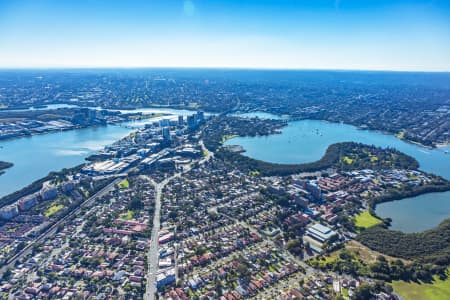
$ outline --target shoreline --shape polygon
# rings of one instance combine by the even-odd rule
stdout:
[[[14,166],[14,164],[9,162],[1,161],[0,162],[0,176],[3,175],[6,171],[8,169]]]
[[[392,202],[401,201],[405,201],[411,198],[414,198],[423,195],[441,193],[446,193],[450,191],[450,183],[447,179],[443,179],[446,180],[446,185],[439,186],[433,185],[427,186],[423,186],[423,190],[415,190],[408,192],[410,193],[405,193],[397,195],[386,195],[385,198],[382,196],[377,199],[372,199],[367,201],[368,208],[367,209],[371,214],[373,216],[381,220],[387,219],[382,217],[376,213],[376,207],[381,204]],[[388,230],[395,231],[399,230],[394,230],[389,227],[393,226],[390,223],[387,227]],[[446,216],[442,221],[442,222],[450,218],[450,216]],[[432,229],[437,227],[437,226],[430,228]],[[406,232],[400,231],[404,233]]]
[[[42,110],[46,110],[59,109],[57,108],[49,108],[49,106],[54,105],[61,105],[74,106],[69,108],[83,108],[99,110],[118,111],[123,110],[133,112],[137,110],[148,109],[164,109],[183,110],[192,111],[194,112],[200,110],[204,111],[206,113],[219,113],[221,112],[210,111],[203,109],[199,107],[181,106],[161,105],[154,105],[142,107],[112,107],[106,108],[99,106],[81,106],[77,104],[64,102],[58,102],[54,103],[49,103],[45,104],[26,107],[12,107],[0,108],[0,112],[17,111],[25,111]]]
[[[450,141],[449,143],[445,143],[441,144],[443,143],[439,144],[436,144],[436,148],[439,149],[450,147]]]
[[[373,129],[362,127],[362,125],[356,125],[351,123],[331,121],[326,119],[312,118],[294,118],[290,115],[279,115],[271,112],[263,111],[250,111],[248,112],[240,112],[240,114],[251,113],[263,113],[270,114],[287,121],[288,123],[293,122],[307,120],[311,120],[324,121],[333,124],[344,124],[348,125],[353,126],[359,130],[364,130],[378,132],[386,135],[393,136],[398,139],[408,143],[422,147],[430,150],[440,148],[450,147],[450,143],[445,144],[439,143],[433,143],[433,145],[425,145],[420,142],[407,139],[398,136],[398,133],[391,132],[386,130],[378,129]]]
[[[154,118],[169,116],[173,116],[171,114],[159,113],[153,113],[147,117],[145,117],[134,119],[121,121],[102,124],[89,125],[85,126],[76,126],[69,128],[64,128],[52,130],[49,130],[41,132],[36,132],[28,134],[23,134],[14,136],[6,137],[0,137],[0,142],[24,138],[30,138],[36,136],[56,133],[61,132],[84,129],[111,126],[119,126],[124,123],[132,122],[136,121],[147,120]]]

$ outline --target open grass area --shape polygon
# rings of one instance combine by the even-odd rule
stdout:
[[[327,263],[331,263],[338,259],[338,256],[341,251],[342,250],[337,250],[339,251],[335,251],[327,255],[319,256],[312,258],[310,262],[317,262],[318,266],[323,267],[327,265]]]
[[[368,264],[376,262],[378,256],[384,256],[387,261],[393,261],[399,259],[397,258],[382,254],[379,252],[373,250],[354,240],[350,240],[352,241],[347,242],[344,248],[356,256],[364,262]],[[410,262],[407,260],[401,259],[405,264]]]
[[[133,211],[129,210],[125,213],[120,215],[120,218],[127,220],[129,220],[133,219],[134,215]]]
[[[49,217],[56,213],[63,208],[64,208],[64,205],[60,204],[58,205],[53,205],[44,212],[44,215],[47,217]]]
[[[348,288],[342,288],[342,289],[341,293],[344,298],[347,299],[349,298],[348,293]]]
[[[125,189],[129,188],[129,183],[127,179],[125,179],[118,184],[119,189]]]
[[[222,137],[222,141],[220,142],[224,143],[228,140],[234,138],[234,137],[238,137],[238,135],[225,135]]]
[[[393,257],[382,254],[369,248],[354,240],[350,240],[345,245],[345,250],[354,256],[362,261],[366,264],[371,264],[376,262],[379,256],[383,256],[387,261],[391,262],[398,259],[398,258]],[[331,254],[315,257],[310,262],[317,261],[319,266],[324,266],[328,263],[331,263],[338,259],[340,254],[344,251],[342,249],[329,253]],[[406,264],[411,263],[408,260],[400,259]]]
[[[259,176],[260,174],[260,172],[258,171],[250,171],[249,174],[251,176]]]
[[[353,159],[349,158],[351,157],[345,156],[341,159],[345,162],[345,163],[350,165],[351,164],[353,163]]]
[[[365,211],[361,213],[354,218],[355,225],[358,227],[364,228],[368,228],[382,223],[383,222],[379,219],[373,216],[368,212],[370,211]]]
[[[395,292],[396,292],[406,300],[445,300],[450,299],[450,277],[445,280],[440,280],[436,277],[434,283],[420,283],[400,281],[393,281],[392,284]]]
[[[395,135],[395,136],[400,139],[404,139],[405,132],[403,131],[400,132]]]

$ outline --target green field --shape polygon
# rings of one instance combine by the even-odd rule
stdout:
[[[134,215],[133,211],[129,210],[125,213],[120,215],[121,218],[126,220],[130,220],[133,219]]]
[[[364,228],[368,228],[382,223],[382,221],[381,220],[376,218],[369,213],[369,211],[365,211],[361,213],[354,218],[355,225],[358,227]]]
[[[228,140],[234,138],[234,137],[238,137],[238,135],[225,135],[222,137],[222,141],[220,142],[224,143]]]
[[[315,258],[311,261],[317,261],[318,265],[323,267],[326,266],[327,263],[332,263],[338,259],[338,254],[341,252],[339,251],[335,251],[326,256],[318,257]]]
[[[400,139],[404,139],[405,132],[403,131],[400,132],[395,135],[395,136]]]
[[[260,172],[258,171],[250,171],[249,174],[251,176],[259,176],[260,174]]]
[[[124,189],[129,188],[129,183],[127,179],[124,179],[123,181],[118,184],[119,189]]]
[[[450,277],[443,281],[436,278],[433,283],[421,283],[421,284],[413,282],[397,281],[393,281],[392,284],[394,291],[404,298],[406,300],[445,300],[450,299]]]
[[[353,159],[349,158],[351,157],[345,156],[344,155],[343,160],[344,162],[349,165],[353,163]]]
[[[50,217],[51,216],[63,208],[64,208],[64,205],[60,205],[62,204],[58,205],[54,205],[47,209],[44,214],[46,217]]]

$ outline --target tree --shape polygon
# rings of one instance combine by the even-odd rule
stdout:
[[[11,268],[7,268],[4,273],[2,279],[3,280],[9,280],[10,276],[11,278],[12,272],[10,269]]]
[[[370,300],[371,296],[371,286],[367,284],[362,284],[362,285],[355,289],[352,299],[359,300]]]
[[[129,206],[130,210],[135,210],[133,211],[139,210],[144,208],[144,206],[142,202],[139,198],[134,198],[130,201]]]

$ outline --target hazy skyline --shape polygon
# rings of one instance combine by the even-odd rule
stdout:
[[[393,1],[382,0],[366,1],[327,0],[255,1],[187,1],[165,0],[105,1],[83,0],[72,1],[42,0],[20,0],[16,1],[0,0],[0,68],[93,67],[212,67],[245,68],[334,69],[394,70],[415,71],[450,71],[450,1],[413,0]]]

